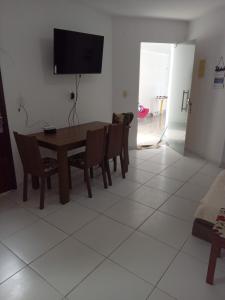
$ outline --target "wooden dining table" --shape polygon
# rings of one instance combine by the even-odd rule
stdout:
[[[38,142],[39,146],[56,151],[57,155],[58,165],[59,187],[59,192],[60,202],[63,204],[69,202],[69,175],[68,156],[67,152],[76,149],[85,145],[87,132],[88,130],[92,130],[99,129],[105,126],[109,126],[109,123],[94,121],[96,122],[91,122],[69,127],[58,129],[55,134],[46,134],[42,132],[32,134],[32,136],[35,136]],[[33,178],[33,188],[38,187],[37,179]]]

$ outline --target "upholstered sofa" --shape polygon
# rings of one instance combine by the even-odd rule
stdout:
[[[210,241],[211,237],[212,228],[216,222],[216,220],[218,213],[221,208],[225,208],[225,169],[219,173],[219,174],[214,181],[206,195],[202,199],[199,206],[196,211],[195,216],[192,233],[195,236],[205,240]]]

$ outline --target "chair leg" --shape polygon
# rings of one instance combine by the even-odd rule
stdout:
[[[125,178],[125,166],[123,156],[121,152],[120,154],[120,161],[121,167],[122,177]]]
[[[104,188],[107,189],[108,188],[107,183],[106,172],[105,168],[105,164],[104,161],[101,165],[102,170],[102,174],[103,178]]]
[[[69,188],[72,189],[72,183],[71,172],[71,168],[72,167],[68,166],[68,172],[69,184]]]
[[[109,162],[108,160],[105,161],[106,171],[108,179],[109,186],[112,186],[112,182],[110,169]]]
[[[115,157],[113,158],[114,166],[114,172],[118,171],[117,170],[117,157]]]
[[[26,173],[24,173],[23,188],[23,201],[26,202],[27,200],[27,194],[28,190],[27,192],[28,188],[28,174]]]
[[[51,177],[49,177],[51,176],[47,177],[47,188],[50,190],[52,188],[51,181]]]
[[[128,172],[129,158],[129,153],[127,145],[126,148],[125,146],[123,150],[124,164],[124,170],[126,174]]]
[[[94,176],[93,171],[93,167],[91,167],[90,170],[90,176],[93,180]]]
[[[218,251],[218,258],[221,258],[221,249],[222,251],[221,247]]]
[[[39,177],[37,176],[32,176],[34,175],[31,176],[32,182],[32,188],[35,190],[39,189]]]
[[[210,256],[208,267],[206,282],[209,284],[213,285],[214,279],[214,275],[216,266],[216,262],[219,254],[220,253],[220,249],[217,244],[216,246],[213,242],[212,244]]]
[[[43,177],[41,177],[41,182],[40,197],[40,209],[44,209],[44,204],[45,190],[45,178]]]
[[[92,198],[92,193],[91,189],[90,180],[88,172],[88,170],[86,167],[84,170],[84,175],[87,186],[89,199],[90,198]]]

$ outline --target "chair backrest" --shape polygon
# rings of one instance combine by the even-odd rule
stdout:
[[[103,162],[105,154],[106,136],[106,129],[104,126],[104,128],[93,130],[87,132],[86,145],[86,151],[85,156],[86,154],[85,160],[88,168],[89,167],[94,166],[102,162]]]
[[[115,124],[122,123],[126,126],[129,126],[131,123],[134,117],[134,114],[132,112],[129,112],[125,113],[113,113],[112,119],[112,123],[117,123]]]
[[[37,176],[39,176],[43,174],[44,170],[39,148],[37,141],[35,137],[18,134],[17,132],[14,132],[14,135],[23,167],[24,171],[24,172]]]
[[[108,131],[107,141],[106,152],[106,158],[110,159],[120,154],[121,154],[123,143],[123,137],[124,125],[122,124],[113,124],[109,126]]]
[[[112,118],[112,123],[115,124],[123,124],[124,128],[123,129],[123,146],[126,152],[128,152],[129,129],[130,127],[131,122],[133,121],[134,115],[132,112],[128,112],[126,113],[113,113]]]

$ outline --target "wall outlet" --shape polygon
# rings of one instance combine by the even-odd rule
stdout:
[[[18,112],[22,111],[21,110],[21,106],[22,108],[25,104],[24,98],[21,96],[18,98],[17,104],[18,108]]]

